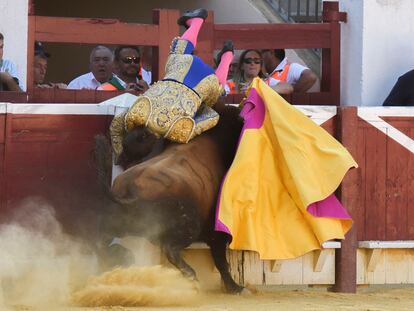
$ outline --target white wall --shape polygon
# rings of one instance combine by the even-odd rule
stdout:
[[[27,56],[28,24],[28,0],[0,0],[0,31],[4,36],[4,45],[5,45],[3,58],[13,61],[18,67],[20,83],[24,90],[26,89]]]
[[[399,76],[414,68],[414,0],[340,0],[340,10],[348,13],[348,23],[342,24],[341,63],[341,85],[342,89],[341,104],[346,105],[380,106],[392,88]]]

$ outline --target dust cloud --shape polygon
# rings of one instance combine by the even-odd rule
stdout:
[[[83,244],[63,232],[61,226],[56,219],[54,209],[49,205],[36,199],[28,199],[17,209],[11,220],[4,224],[0,225],[0,243],[1,247],[0,266],[0,306],[2,310],[9,306],[41,306],[65,305],[70,302],[72,292],[84,284],[89,275],[96,273],[97,262],[96,258]]]
[[[32,310],[52,310],[63,307],[104,306],[179,306],[191,304],[195,301],[198,294],[196,283],[184,278],[178,270],[160,266],[149,266],[155,261],[148,253],[148,242],[126,239],[121,243],[133,250],[136,265],[128,268],[118,268],[99,275],[97,255],[85,243],[65,233],[57,220],[53,207],[38,199],[30,198],[16,209],[10,220],[0,226],[0,310],[13,310],[17,309]],[[155,257],[160,256],[159,252],[152,252]]]
[[[91,279],[85,288],[74,294],[74,303],[80,306],[89,307],[114,306],[123,306],[127,307],[142,306],[179,306],[188,305],[196,302],[198,297],[198,291],[196,283],[184,278],[178,270],[160,266],[152,266],[150,267],[140,267],[118,268],[102,275]]]

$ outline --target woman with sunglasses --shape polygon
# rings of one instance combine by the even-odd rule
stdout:
[[[260,51],[255,49],[250,49],[243,51],[240,57],[238,65],[238,69],[235,75],[234,79],[227,81],[225,88],[227,94],[231,94],[244,93],[252,82],[254,78],[259,77],[265,80],[265,76],[263,72],[263,64],[262,55]],[[267,84],[274,89],[277,93],[282,94],[289,94],[293,91],[293,87],[289,83],[282,82],[273,78],[266,79]]]

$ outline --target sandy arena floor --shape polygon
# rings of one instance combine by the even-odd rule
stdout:
[[[330,293],[318,290],[278,290],[271,292],[262,292],[246,296],[234,296],[216,293],[203,294],[197,302],[191,306],[169,307],[138,307],[134,308],[118,307],[95,307],[87,308],[69,307],[51,308],[50,311],[58,311],[69,310],[73,311],[102,310],[110,310],[127,311],[137,310],[141,311],[154,310],[189,310],[212,311],[263,311],[286,310],[290,311],[297,310],[318,311],[327,310],[331,311],[336,310],[353,310],[374,311],[391,310],[395,311],[414,310],[414,288],[394,289],[383,289],[376,289],[366,290],[357,294],[344,294]],[[32,308],[24,306],[16,306],[9,310],[29,311],[36,310],[49,311],[43,308]]]

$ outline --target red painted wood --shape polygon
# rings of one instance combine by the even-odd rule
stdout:
[[[208,63],[213,64],[212,50],[221,48],[224,40],[233,39],[236,49],[258,48],[323,48],[321,89],[326,93],[313,96],[305,95],[297,95],[290,101],[294,104],[313,104],[338,105],[340,93],[339,84],[340,53],[339,26],[338,20],[334,18],[338,10],[338,3],[326,3],[326,10],[329,10],[330,22],[314,24],[214,24],[214,17],[212,11],[201,31],[196,53]],[[29,47],[35,39],[47,42],[91,43],[110,44],[129,44],[153,46],[153,75],[155,81],[164,76],[164,67],[168,55],[171,39],[179,34],[179,28],[176,21],[180,13],[176,10],[154,10],[153,20],[156,25],[133,24],[122,23],[117,20],[105,19],[68,18],[35,16],[30,22]],[[34,102],[47,102],[46,98],[51,98],[57,94],[42,94],[34,95]],[[93,102],[91,96],[75,94],[75,102]],[[28,70],[28,79],[29,93],[32,98],[32,72]],[[32,68],[31,55],[28,60],[28,68]],[[72,95],[67,94],[67,99],[61,102],[68,102]],[[135,36],[130,36],[131,33],[140,34]]]
[[[322,18],[323,22],[340,22],[338,21],[346,22],[347,20],[347,13],[345,12],[339,12],[339,2],[337,1],[324,1],[323,5],[323,9]]]
[[[40,115],[33,115],[18,114],[14,115],[8,115],[7,123],[7,138],[10,143],[25,142],[37,142],[41,141],[46,142],[64,142],[71,141],[81,143],[93,139],[93,135],[99,132],[103,133],[107,131],[106,127],[108,116],[104,115]]]
[[[327,132],[333,136],[335,136],[335,135],[337,124],[338,121],[336,116],[328,120],[322,124],[321,123],[321,127],[325,129]]]
[[[412,135],[412,128],[414,128],[414,118],[412,117],[381,117],[381,119],[382,119],[409,137],[413,139],[414,139],[414,135]]]
[[[0,144],[4,144],[5,142],[5,129],[6,119],[6,115],[4,114],[0,114]]]
[[[330,24],[216,24],[214,28],[215,32],[214,44],[216,49],[220,49],[224,40],[229,39],[233,40],[236,49],[243,49],[260,48],[264,49],[281,48],[329,48],[331,43],[330,38]]]
[[[358,121],[356,136],[357,144],[356,156],[355,159],[357,162],[359,167],[357,171],[358,175],[358,183],[360,186],[360,190],[357,196],[357,207],[354,213],[355,224],[357,231],[357,236],[358,240],[366,240],[365,224],[366,186],[366,147],[366,141],[365,128],[361,128],[361,123],[366,123],[360,119]]]
[[[143,45],[159,45],[159,36],[162,36],[162,31],[157,25],[145,24],[122,23],[118,20],[113,19],[109,19],[57,17],[35,16],[36,30],[36,40],[44,42],[79,43],[88,44],[120,44]]]
[[[336,250],[335,262],[336,266],[335,271],[335,284],[332,290],[340,292],[348,292],[352,293],[356,292],[356,261],[357,239],[357,230],[354,225],[346,235],[345,239],[341,244],[341,248]],[[357,153],[357,148],[355,136],[357,129],[358,120],[356,107],[338,107],[338,135],[342,143],[354,157]],[[358,184],[358,176],[357,169],[353,169],[346,174],[340,187],[340,199],[342,203],[347,209],[351,215],[355,219],[354,214],[358,208],[357,203],[357,199],[360,187]]]
[[[386,154],[386,135],[372,127],[365,130],[365,135],[366,167],[365,194],[366,198],[365,215],[365,239],[370,240],[386,240],[386,235],[385,229],[386,221],[386,200],[385,196],[386,190],[387,152]]]
[[[78,103],[94,103],[95,101],[95,91],[93,90],[78,90],[75,94],[75,102]]]
[[[407,239],[414,240],[414,183],[414,154],[410,154],[409,156],[407,168]],[[412,126],[410,130],[409,136],[413,138],[414,136],[414,120],[412,120],[411,123]]]
[[[6,120],[6,116],[7,115],[4,114],[0,115],[0,212],[4,207],[4,203],[3,205],[5,192],[4,175],[4,162],[5,142],[5,134]]]
[[[309,105],[311,101],[310,100],[310,93],[292,93],[289,103],[296,105]]]
[[[28,38],[27,45],[28,43],[27,50],[27,76],[26,80],[27,88],[27,92],[30,99],[31,99],[33,93],[34,83],[33,69],[34,67],[34,46],[36,38],[35,39],[36,33],[35,34],[36,28],[36,17],[34,16],[29,16],[28,19]]]
[[[95,227],[94,221],[98,219],[100,190],[97,183],[92,154],[94,143],[94,136],[99,133],[106,133],[110,116],[64,115],[17,115],[7,114],[5,165],[4,170],[4,185],[0,194],[2,208],[7,202],[7,208],[3,208],[2,212],[18,207],[22,199],[40,196],[56,209],[58,219],[63,223],[66,230],[79,234],[78,230],[91,235]]]
[[[33,2],[33,0],[28,0],[28,15],[30,16],[35,14],[35,8]]]
[[[213,67],[215,66],[214,61],[214,57],[213,53],[214,49],[214,39],[215,35],[214,30],[214,12],[209,10],[209,14],[202,27],[199,35],[197,45],[195,49],[195,54],[201,58],[208,64]],[[222,44],[220,48],[221,50]]]
[[[409,151],[388,137],[387,142],[387,191],[386,198],[387,208],[386,212],[387,216],[386,221],[386,236],[387,240],[395,240],[406,239],[407,235],[407,199],[408,191],[407,187],[408,181],[408,176],[407,172],[408,160],[410,156]]]
[[[358,240],[405,240],[414,238],[413,204],[414,196],[413,190],[414,170],[414,155],[398,143],[375,128],[365,121],[359,121],[357,138],[359,148],[357,154],[357,160],[360,166],[361,191],[358,195],[359,206],[360,211],[357,218],[363,220],[363,223],[357,222]],[[410,137],[414,136],[414,117],[383,117],[387,121],[396,128]]]
[[[0,216],[5,208],[5,193],[6,187],[5,187],[4,168],[4,158],[5,146],[2,142],[2,144],[0,144]]]
[[[165,66],[167,58],[169,53],[171,42],[173,38],[179,36],[179,27],[177,24],[177,20],[179,17],[179,10],[154,10],[153,15],[153,20],[154,24],[158,24],[159,34],[158,33],[159,38],[156,44],[151,44],[159,46],[153,50],[153,55],[157,55],[157,63],[153,65],[153,71],[155,82],[165,76]]]
[[[0,92],[0,102],[5,103],[24,103],[28,102],[28,95],[27,93],[19,92],[12,92],[9,91],[5,92]]]
[[[331,94],[331,99],[335,105],[340,105],[340,23],[330,23],[331,27],[331,40],[330,51],[329,84],[329,90]]]

